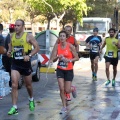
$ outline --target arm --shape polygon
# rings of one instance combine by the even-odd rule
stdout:
[[[54,47],[52,51],[52,53],[50,57],[49,63],[55,62],[58,58],[57,55],[57,48],[58,44],[54,45]]]
[[[50,60],[52,56],[53,58],[53,52],[55,48],[56,50],[55,46],[58,44],[60,44],[58,43],[60,42],[58,38],[56,42],[54,45],[53,49],[51,53]]]
[[[75,44],[74,42],[75,46],[76,52],[79,52],[79,46],[76,39],[74,39]]]
[[[34,49],[31,51],[30,55],[32,56],[37,53],[40,49],[39,45],[38,44],[38,43],[33,36],[34,35],[28,34],[27,36],[27,40],[32,46],[33,44]]]
[[[74,57],[74,59],[73,57],[70,61],[72,62],[80,60],[79,59],[78,55],[73,45],[70,44],[70,49]]]
[[[106,40],[105,40],[100,49],[100,53],[102,53],[102,49],[104,48],[106,44]]]
[[[86,48],[90,48],[90,43],[89,45],[90,37],[88,37],[85,42],[86,42]]]

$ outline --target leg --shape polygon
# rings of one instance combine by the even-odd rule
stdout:
[[[29,95],[29,107],[30,111],[34,111],[35,107],[35,103],[33,98],[33,94],[32,83],[32,74],[29,75],[24,77],[25,84]]]
[[[29,75],[24,77],[24,81],[28,92],[30,98],[34,97],[33,96],[32,81],[32,75],[31,74]]]
[[[94,59],[95,71],[96,76],[97,75],[98,67],[98,62],[99,56],[95,56],[97,57]]]
[[[115,80],[117,72],[117,66],[113,66],[113,80]]]
[[[63,107],[66,107],[66,102],[64,92],[65,91],[64,86],[64,79],[62,78],[58,78],[58,83],[60,91],[60,96],[62,101]]]
[[[110,73],[109,69],[110,65],[110,62],[106,62],[106,75],[108,80],[110,80]]]
[[[91,68],[93,74],[95,72],[94,65],[94,60],[91,60]]]
[[[67,93],[71,93],[72,91],[71,87],[72,83],[71,81],[65,81],[65,86],[64,87],[66,88],[64,88],[66,92]]]
[[[16,105],[17,104],[18,94],[18,81],[20,78],[20,73],[18,71],[14,70],[11,71],[12,85],[12,101],[13,105]]]

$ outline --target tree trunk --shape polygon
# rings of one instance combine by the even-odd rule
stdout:
[[[50,29],[50,21],[52,20],[48,19],[47,31],[48,30]]]
[[[35,36],[35,31],[34,27],[33,20],[31,20],[31,25],[32,31],[32,35]]]

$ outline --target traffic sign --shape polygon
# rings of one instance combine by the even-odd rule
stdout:
[[[43,54],[39,54],[39,57],[41,64],[47,64],[49,60],[49,55]]]

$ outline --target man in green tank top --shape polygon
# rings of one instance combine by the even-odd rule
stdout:
[[[12,102],[13,106],[11,108],[8,113],[8,115],[18,114],[17,102],[18,96],[18,80],[20,79],[20,75],[22,75],[24,76],[24,80],[29,96],[29,107],[30,111],[34,111],[35,107],[34,99],[33,97],[32,80],[32,73],[31,64],[30,60],[32,56],[36,54],[39,50],[39,46],[37,42],[33,36],[32,34],[27,34],[29,33],[24,32],[25,24],[23,20],[21,19],[17,19],[15,23],[15,34],[14,32],[11,36],[11,40],[9,46],[8,52],[7,53],[8,57],[11,57],[12,55],[11,73],[12,83]],[[33,49],[32,50],[32,45],[35,48]]]
[[[105,40],[101,48],[100,53],[105,46],[106,45],[105,61],[106,67],[106,72],[107,80],[105,84],[106,86],[110,84],[111,82],[110,77],[110,73],[109,69],[111,64],[113,65],[113,73],[112,86],[115,86],[115,80],[117,72],[118,57],[118,50],[119,44],[118,43],[118,39],[115,38],[115,29],[114,28],[110,28],[109,30],[109,34],[110,36],[106,38],[105,39]]]

